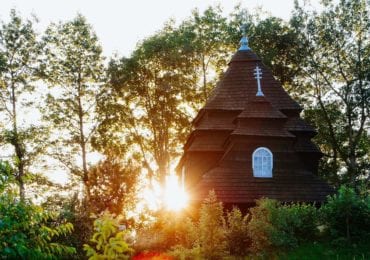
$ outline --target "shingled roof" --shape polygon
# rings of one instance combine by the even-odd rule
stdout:
[[[262,62],[260,58],[250,50],[242,51],[239,50],[233,57],[229,63],[229,67],[216,87],[205,105],[204,109],[209,110],[215,109],[228,110],[244,110],[246,103],[256,96],[256,80],[252,77],[257,64],[261,68],[263,76],[261,84],[268,87],[263,89],[266,99],[275,107],[280,110],[301,110],[301,108],[287,93],[275,79],[271,73]]]

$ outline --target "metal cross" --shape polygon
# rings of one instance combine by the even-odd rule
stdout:
[[[261,86],[260,79],[262,79],[262,73],[261,69],[257,65],[255,69],[254,68],[255,74],[254,72],[255,78],[256,80],[257,78],[257,82],[258,90],[256,94],[256,96],[264,96],[263,92],[262,91]]]

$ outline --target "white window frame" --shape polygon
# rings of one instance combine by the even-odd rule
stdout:
[[[271,151],[268,148],[264,147],[259,147],[253,152],[252,157],[252,162],[253,176],[259,178],[272,178],[273,176],[272,172],[273,168],[273,155]],[[260,151],[262,150],[266,151],[269,155],[271,159],[270,166],[271,164],[271,169],[267,169],[267,172],[262,173],[257,173],[255,169],[255,157],[258,152]],[[263,171],[262,169],[261,172]]]

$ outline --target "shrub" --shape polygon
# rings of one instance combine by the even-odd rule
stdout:
[[[283,249],[288,249],[296,247],[301,241],[308,241],[314,238],[317,230],[316,226],[317,212],[315,207],[310,205],[302,204],[282,205],[279,201],[264,198],[257,201],[257,206],[250,210],[251,215],[251,219],[247,226],[249,236],[252,242],[251,246],[251,250],[256,253],[264,252],[268,253]]]
[[[133,251],[127,243],[126,240],[126,231],[119,231],[119,225],[118,220],[114,218],[111,214],[105,212],[102,216],[94,221],[94,229],[95,233],[90,241],[96,245],[93,247],[87,244],[84,245],[84,249],[86,253],[90,260],[99,259],[129,259]]]
[[[219,259],[226,254],[226,246],[225,221],[223,215],[223,207],[221,202],[217,201],[216,195],[214,191],[210,191],[208,196],[203,203],[200,210],[199,229],[199,243],[203,254],[205,258],[210,259]]]
[[[57,214],[45,211],[40,207],[26,201],[22,202],[17,201],[12,194],[0,195],[0,255],[5,259],[54,259],[58,257],[66,257],[76,253],[75,248],[57,242],[60,238],[71,233],[73,229],[72,223],[57,223]]]
[[[306,204],[293,204],[289,205],[284,206],[288,212],[289,219],[288,224],[292,225],[293,229],[293,234],[296,239],[298,243],[309,242],[315,240],[318,236],[319,231],[318,228],[318,213],[317,209],[314,205]]]
[[[241,212],[238,208],[234,207],[231,212],[227,212],[227,225],[226,236],[228,251],[233,255],[243,256],[247,254],[250,241],[247,231],[247,227],[249,220],[249,215],[243,216]]]
[[[338,190],[338,194],[328,197],[327,203],[323,205],[320,211],[322,217],[322,221],[326,228],[327,234],[332,240],[341,241],[345,240],[350,241],[355,241],[370,235],[370,200],[368,195],[361,197],[351,188],[343,186]]]
[[[201,207],[200,212],[199,221],[195,222],[188,218],[184,219],[178,227],[177,231],[177,244],[171,248],[170,254],[177,259],[220,259],[227,254],[226,247],[227,249],[226,232],[226,224],[223,215],[223,208],[222,203],[218,201],[215,192],[211,191],[208,196],[204,201]]]
[[[248,234],[252,242],[251,245],[251,250],[256,253],[264,251],[269,251],[273,249],[273,244],[271,238],[273,232],[275,228],[272,223],[272,216],[275,210],[276,211],[278,206],[278,202],[274,200],[266,199],[261,199],[256,201],[257,204],[256,207],[250,209],[251,219],[247,226],[248,230]]]
[[[183,214],[174,212],[161,211],[157,213],[154,221],[138,229],[136,242],[134,246],[137,251],[149,250],[152,251],[165,251],[177,245],[181,245],[187,248],[190,248],[194,246],[197,238],[196,229],[193,222]]]

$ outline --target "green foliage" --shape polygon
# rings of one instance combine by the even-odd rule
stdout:
[[[199,229],[199,244],[201,248],[202,253],[206,259],[218,259],[225,255],[227,245],[225,240],[226,236],[225,229],[225,220],[223,216],[223,207],[221,202],[217,201],[216,195],[214,191],[210,191],[209,195],[204,201],[202,205],[200,210]]]
[[[186,216],[184,213],[168,212],[162,212],[157,216],[156,221],[140,229],[137,234],[137,241],[134,248],[138,251],[148,250],[153,251],[163,251],[170,250],[169,253],[179,259],[219,259],[227,254],[227,237],[226,224],[223,215],[223,206],[217,199],[215,192],[210,192],[209,196],[205,200],[200,210],[199,220],[195,221]],[[232,231],[228,233],[233,238],[237,239],[236,236],[239,235],[240,229],[237,225],[245,220],[239,220],[235,209],[230,217],[230,226],[232,226]]]
[[[27,259],[55,259],[58,257],[67,257],[76,252],[75,248],[63,244],[58,242],[59,239],[68,235],[72,232],[74,226],[70,223],[64,223],[58,224],[55,222],[57,218],[56,214],[45,211],[40,207],[27,202],[19,202],[10,194],[0,196],[0,255],[6,258],[14,259],[18,258]]]
[[[110,61],[108,70],[110,91],[106,93],[106,97],[99,102],[99,113],[104,120],[99,127],[99,136],[96,140],[95,146],[105,153],[113,148],[115,153],[123,152],[128,145],[137,151],[132,157],[144,162],[144,166],[148,169],[149,174],[158,178],[164,183],[165,177],[169,172],[171,159],[180,154],[179,145],[185,141],[189,130],[191,117],[190,110],[185,106],[193,100],[192,91],[194,87],[194,83],[189,71],[189,55],[179,47],[183,40],[178,38],[180,33],[168,24],[164,29],[157,34],[144,40],[137,48],[129,59],[123,58]],[[154,161],[159,168],[155,171],[150,165]],[[116,141],[112,146],[112,140]]]
[[[302,204],[283,205],[275,200],[273,200],[264,198],[257,201],[257,206],[250,209],[251,219],[247,226],[249,236],[252,242],[251,250],[256,253],[264,252],[269,253],[279,250],[293,248],[297,246],[299,242],[313,239],[317,231],[317,217],[316,208],[313,206]]]
[[[8,185],[14,182],[14,180],[13,170],[10,164],[6,161],[1,161],[0,159],[0,194],[4,194],[2,193],[10,186]]]
[[[300,39],[297,43],[306,50],[300,65],[301,69],[298,76],[300,92],[307,101],[305,105],[310,107],[309,119],[319,129],[319,134],[315,140],[325,155],[321,171],[332,183],[338,187],[342,184],[355,185],[365,179],[369,179],[369,165],[370,145],[368,136],[370,112],[369,76],[370,72],[370,36],[369,32],[370,26],[369,12],[370,8],[369,1],[363,0],[344,0],[338,1],[328,0],[322,2],[323,12],[308,11],[297,5],[295,12],[291,20],[291,24]],[[342,174],[338,175],[339,169]]]
[[[204,259],[200,246],[196,246],[191,248],[187,248],[180,245],[176,245],[178,246],[173,247],[170,252],[169,255],[170,255],[176,258],[174,259],[185,260],[200,260]]]
[[[173,247],[178,246],[190,249],[197,245],[198,237],[197,229],[192,220],[183,213],[179,212],[167,211],[162,210],[153,215],[154,221],[148,223],[137,229],[136,241],[134,245],[136,251],[140,252],[145,250],[154,251],[166,251]]]
[[[52,24],[48,27],[43,38],[43,57],[39,75],[49,84],[49,91],[45,100],[46,104],[42,112],[44,120],[53,127],[53,131],[48,153],[63,164],[71,173],[75,177],[84,184],[85,194],[88,198],[89,193],[88,180],[88,165],[89,161],[87,155],[91,150],[90,142],[99,121],[95,110],[97,102],[104,88],[102,83],[104,76],[104,70],[102,50],[97,37],[92,28],[82,15],[78,15],[72,20],[64,23]]]
[[[231,253],[229,254],[241,256],[248,254],[248,249],[250,242],[250,240],[248,236],[247,227],[249,220],[249,215],[243,216],[241,212],[238,208],[234,207],[231,212],[227,212],[227,221],[226,238],[228,250]]]
[[[361,243],[354,245],[348,245],[344,246],[342,243],[339,247],[334,247],[329,243],[316,242],[304,244],[298,247],[287,252],[278,254],[277,258],[281,259],[292,260],[300,259],[300,260],[323,259],[370,259],[370,250],[369,252],[370,244],[368,241],[362,241]]]
[[[197,9],[193,10],[191,17],[183,22],[180,26],[180,30],[182,31],[182,36],[187,36],[187,40],[192,48],[188,55],[191,57],[191,65],[195,71],[193,75],[196,85],[196,90],[199,94],[194,96],[197,98],[198,106],[205,103],[215,85],[217,77],[213,78],[209,76],[210,72],[215,72],[219,74],[223,71],[226,66],[227,62],[234,50],[234,42],[230,41],[229,25],[227,17],[223,16],[221,6],[210,6],[201,14]],[[190,34],[186,32],[191,32]]]
[[[89,169],[90,202],[90,211],[99,214],[106,210],[114,214],[122,214],[135,206],[136,185],[138,181],[140,167],[136,167],[130,162],[124,162],[117,158],[109,157]]]
[[[334,242],[343,243],[345,239],[348,242],[358,241],[367,237],[370,237],[370,199],[368,194],[364,197],[359,196],[353,189],[342,185],[337,194],[329,197],[327,203],[322,206],[320,210],[322,220],[330,239]]]
[[[93,236],[90,241],[95,245],[93,247],[87,244],[84,245],[84,249],[86,253],[90,260],[105,259],[130,259],[130,255],[134,252],[127,243],[126,240],[127,235],[127,231],[120,231],[119,228],[120,227],[117,219],[110,214],[105,212],[102,216],[94,221],[94,228],[95,232]]]
[[[291,26],[280,19],[275,17],[268,17],[255,23],[248,32],[251,48],[261,57],[263,61],[272,71],[273,76],[278,79],[285,89],[289,91],[289,94],[298,99],[300,98],[299,88],[297,90],[297,75],[299,75],[301,68],[301,62],[307,50],[299,42],[298,34]]]
[[[234,257],[250,256],[257,257],[261,256],[276,257],[289,257],[300,254],[312,246],[313,251],[307,255],[338,256],[362,255],[365,251],[363,246],[352,243],[369,238],[369,197],[362,198],[351,189],[342,187],[337,195],[331,196],[319,211],[314,205],[306,204],[283,204],[275,200],[265,198],[257,201],[257,205],[250,209],[250,214],[243,216],[239,209],[235,208],[227,214],[226,222],[223,216],[223,209],[222,204],[218,202],[214,192],[210,192],[209,196],[202,205],[198,222],[181,215],[172,213],[164,214],[148,229],[144,229],[139,232],[137,237],[138,241],[136,247],[140,251],[146,250],[157,251],[163,251],[170,250],[169,254],[179,259],[220,259],[227,256]],[[351,224],[349,230],[352,244],[346,242],[347,223]],[[347,250],[338,250],[337,245],[346,245]],[[324,253],[319,252],[320,248],[326,248],[330,251]],[[331,241],[332,245],[326,245],[327,241]]]
[[[35,89],[36,72],[39,64],[40,50],[40,46],[33,28],[33,22],[29,20],[23,20],[13,8],[10,12],[10,19],[8,23],[1,22],[0,27],[0,112],[2,117],[3,127],[0,132],[0,145],[9,151],[11,160],[9,162],[13,169],[12,173],[15,181],[19,188],[19,196],[24,201],[26,194],[25,183],[30,180],[29,175],[29,170],[32,165],[40,154],[44,147],[44,140],[47,133],[42,127],[21,123],[21,115],[29,109],[35,109],[35,100],[37,100]]]
[[[66,198],[60,198],[55,196],[47,203],[52,203],[52,205],[42,205],[45,207],[51,207],[53,210],[58,210],[60,213],[59,221],[66,219],[65,220],[73,224],[74,228],[73,232],[67,237],[63,238],[63,242],[76,248],[77,252],[73,257],[75,259],[82,259],[85,257],[85,253],[83,249],[84,244],[88,243],[93,233],[93,220],[87,208],[85,200],[81,201],[78,197],[77,192],[71,196]],[[58,199],[61,199],[59,207],[55,209]]]

